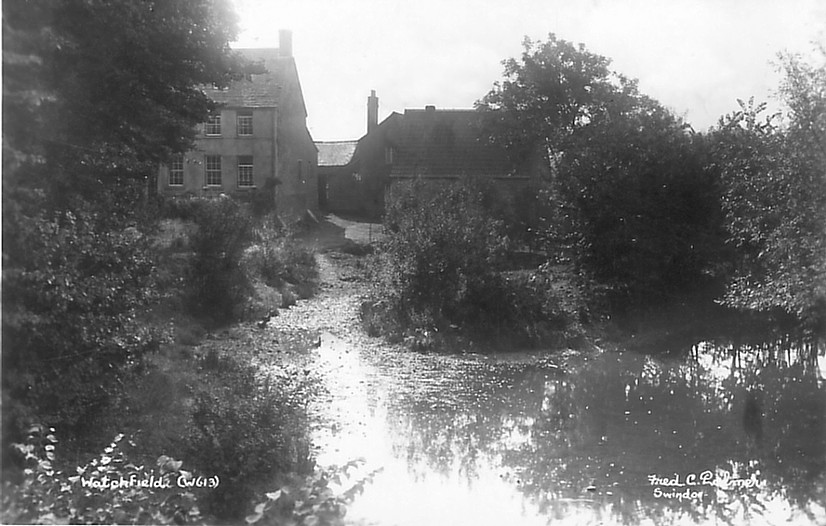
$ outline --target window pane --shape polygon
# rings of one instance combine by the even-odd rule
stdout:
[[[221,135],[221,114],[215,114],[209,116],[207,123],[205,125],[205,135]]]
[[[238,156],[238,187],[249,187],[254,186],[254,171],[253,156]]]
[[[205,157],[206,177],[206,182],[207,186],[219,186],[222,184],[221,169],[221,157],[217,155],[208,155]]]
[[[251,110],[239,110],[237,114],[237,134],[240,136],[248,136],[253,135],[253,119]]]
[[[183,155],[177,155],[171,160],[169,168],[169,186],[183,186],[183,172],[184,170]]]

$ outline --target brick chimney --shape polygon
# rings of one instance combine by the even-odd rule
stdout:
[[[371,90],[371,94],[368,98],[367,103],[367,132],[370,133],[378,124],[378,107],[379,101],[375,90]]]
[[[292,57],[292,31],[290,30],[283,29],[279,31],[279,48],[278,55],[284,57]]]

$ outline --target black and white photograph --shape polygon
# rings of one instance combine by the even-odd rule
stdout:
[[[825,525],[826,521],[826,3],[818,0],[111,0],[6,0],[2,2],[2,362],[0,524],[143,524],[271,526]]]

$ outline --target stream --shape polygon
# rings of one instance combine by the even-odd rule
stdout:
[[[285,312],[273,324],[282,331],[299,326],[319,337],[311,359],[325,391],[311,405],[315,451],[320,466],[341,465],[358,458],[363,461],[348,482],[365,480],[363,490],[347,512],[347,525],[543,525],[555,522],[574,524],[826,524],[826,361],[817,353],[791,348],[781,353],[769,345],[738,353],[725,344],[701,343],[683,357],[631,352],[524,352],[516,350],[494,354],[421,354],[372,338],[361,332],[357,312],[367,288],[356,279],[352,258],[332,252],[318,256],[323,286],[320,295]]]

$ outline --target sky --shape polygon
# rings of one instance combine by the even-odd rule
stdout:
[[[614,71],[639,80],[639,89],[683,117],[699,132],[715,124],[721,115],[737,110],[737,99],[771,102],[781,77],[774,67],[778,51],[787,51],[822,60],[813,43],[826,44],[826,2],[820,0],[348,0],[233,0],[240,19],[241,32],[235,47],[278,47],[278,29],[292,30],[293,49],[308,111],[308,128],[316,141],[356,140],[366,133],[366,103],[371,90],[378,92],[380,122],[391,113],[433,104],[438,108],[470,108],[503,77],[502,60],[521,56],[523,39],[546,40],[549,32],[574,43],[583,43],[589,51],[611,58]]]

